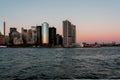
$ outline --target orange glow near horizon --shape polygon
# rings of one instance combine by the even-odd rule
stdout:
[[[77,35],[77,42],[86,42],[90,43],[88,42],[92,43],[97,42],[101,43],[105,42],[106,43],[115,42],[120,43],[120,37],[117,37],[119,36],[114,34],[104,35],[98,35],[92,34],[94,35],[88,34],[82,34],[84,35],[81,34],[79,35]]]

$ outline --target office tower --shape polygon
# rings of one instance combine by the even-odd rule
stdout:
[[[68,21],[68,20],[64,20],[66,21],[63,21],[63,42],[64,46],[67,46],[65,47],[72,45],[72,28],[71,30],[72,26],[71,28],[71,22]]]
[[[9,38],[9,42],[10,44],[14,44],[14,37],[13,33],[18,31],[17,30],[16,28],[10,28]]]
[[[21,30],[22,32],[22,36],[23,44],[33,44],[32,39],[32,33],[33,35],[32,31],[33,33],[32,29],[27,30],[27,29],[22,28]]]
[[[70,21],[66,20],[64,21],[63,22],[63,45],[66,47],[72,46],[72,44],[76,42],[75,39],[76,41],[75,37],[76,39],[76,33],[75,35],[76,31],[76,28],[73,24],[72,25]]]
[[[15,32],[18,30],[15,28],[10,28],[10,33]]]
[[[55,46],[56,42],[56,28],[54,27],[50,27],[49,30],[49,42],[50,46]]]
[[[22,35],[23,44],[25,44],[29,43],[30,39],[30,31],[26,29],[22,28],[21,27]]]
[[[29,29],[28,32],[29,37],[29,41],[31,41],[32,37],[32,29]]]
[[[72,25],[72,43],[76,43],[76,26],[74,25]]]
[[[4,38],[4,37],[0,31],[0,45],[3,45],[5,41]]]
[[[21,30],[22,32],[22,36],[23,44],[26,44],[27,42],[27,38],[26,40],[27,34],[27,29],[22,28]]]
[[[20,34],[17,30],[16,28],[10,28],[9,39],[9,43],[12,45],[18,45],[23,43],[22,39],[21,38]]]
[[[56,45],[59,46],[63,46],[63,39],[61,35],[57,34],[56,37]]]
[[[32,44],[32,40],[31,42],[32,38],[32,29],[28,29],[28,33],[27,31],[28,37],[28,44]]]
[[[32,26],[31,29],[32,27],[32,43],[35,44],[37,43],[37,33],[36,26]]]
[[[42,25],[42,44],[44,45],[48,45],[49,43],[49,24],[46,22],[45,21]]]
[[[42,26],[37,26],[37,44],[40,45],[42,44]]]
[[[22,40],[19,32],[15,31],[17,32],[13,32],[12,34],[13,38],[13,43],[14,45],[18,45],[22,44]]]

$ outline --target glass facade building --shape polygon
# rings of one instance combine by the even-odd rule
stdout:
[[[46,22],[45,21],[42,25],[42,44],[49,44],[49,24]]]

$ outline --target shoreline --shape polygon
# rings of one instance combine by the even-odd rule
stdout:
[[[95,47],[39,47],[35,46],[37,47],[33,46],[35,47],[31,46],[0,46],[0,48],[97,48],[110,47],[120,47],[120,46],[107,46]]]

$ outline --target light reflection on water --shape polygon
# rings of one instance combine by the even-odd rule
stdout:
[[[50,79],[103,79],[120,78],[120,48],[116,48],[113,47],[109,48],[67,48],[0,48],[0,80],[29,80]]]

